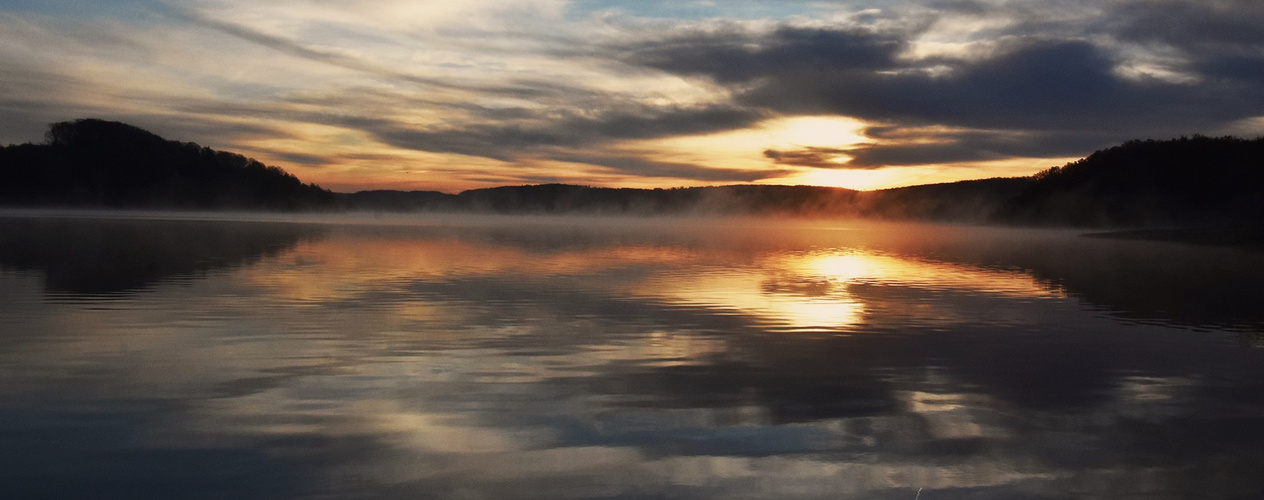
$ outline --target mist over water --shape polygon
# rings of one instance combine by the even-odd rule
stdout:
[[[747,498],[912,498],[921,489],[921,498],[1232,498],[1264,491],[1264,310],[1264,254],[1229,248],[1087,238],[1072,231],[731,219],[315,216],[136,215],[27,212],[0,218],[0,494],[7,498],[591,498],[618,497]]]

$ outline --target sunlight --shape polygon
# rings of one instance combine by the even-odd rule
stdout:
[[[620,245],[538,255],[518,249],[451,240],[413,241],[401,237],[360,237],[354,242],[339,238],[300,242],[288,256],[279,259],[280,269],[242,271],[247,279],[295,305],[352,300],[380,284],[505,275],[532,277],[599,275],[604,269],[632,264],[667,270],[625,285],[620,293],[666,299],[671,303],[726,310],[768,321],[787,332],[846,330],[863,325],[871,311],[900,306],[865,293],[873,286],[898,286],[906,290],[946,290],[1028,299],[1065,297],[1064,291],[1032,279],[1028,274],[914,260],[852,248],[772,254],[748,266],[721,266],[685,276],[676,273],[677,265],[707,263],[707,256],[670,247]],[[453,312],[436,310],[419,301],[398,301],[388,321],[430,321]],[[905,317],[934,317],[937,322],[956,322],[943,311],[903,309]],[[673,350],[710,349],[706,346],[660,345],[664,358]],[[595,280],[588,285],[609,292],[610,284]],[[311,273],[316,266],[329,272]]]
[[[1076,160],[1076,158],[1031,158],[1024,157],[964,163],[882,167],[873,169],[828,169],[804,167],[791,176],[757,182],[761,184],[784,184],[838,187],[860,190],[874,190],[926,184],[945,183],[986,178],[1027,176],[1053,166],[1063,165]]]
[[[692,277],[686,282],[673,279],[666,281],[655,281],[640,291],[648,295],[669,296],[673,302],[729,309],[781,324],[783,328],[795,331],[813,329],[836,329],[859,325],[863,319],[864,304],[851,299],[843,290],[831,289],[817,296],[807,296],[795,289],[769,291],[767,286],[771,277],[781,274],[775,268],[757,272],[719,273]],[[800,284],[804,277],[795,275],[777,277],[793,285]]]
[[[834,328],[859,325],[862,321],[865,310],[863,303],[850,300],[830,299],[805,299],[797,298],[790,300],[779,298],[771,301],[767,308],[772,315],[788,320],[793,327],[801,329],[826,328]]]
[[[844,254],[826,252],[788,257],[776,266],[809,280],[825,280],[835,283],[854,283],[858,281],[917,284],[928,288],[951,289],[1019,298],[1060,298],[1066,296],[1061,289],[1040,282],[1023,273],[999,271],[943,263],[912,260],[891,256],[861,253]]]
[[[827,277],[833,280],[846,281],[873,275],[876,267],[874,258],[857,254],[836,254],[811,258],[807,262],[802,264],[801,268],[807,274]]]
[[[800,172],[789,177],[773,179],[760,183],[771,184],[806,185],[836,187],[858,190],[882,189],[899,185],[917,184],[918,173],[911,173],[907,168],[861,169],[837,169],[803,168]]]
[[[862,133],[870,124],[856,119],[839,116],[807,116],[767,120],[744,129],[718,133],[625,142],[621,146],[619,151],[659,161],[687,163],[719,168],[748,170],[766,172],[771,165],[796,170],[805,168],[786,165],[775,165],[764,153],[769,150],[790,151],[806,148],[824,148],[844,150],[869,141]],[[834,185],[817,182],[799,181],[791,182],[792,178],[776,177],[759,182],[774,184],[797,184]],[[841,151],[835,155],[838,162],[845,162],[851,158]]]
[[[863,130],[869,125],[864,122],[853,118],[837,116],[805,116],[773,120],[764,124],[760,127],[769,138],[769,146],[830,147],[845,147],[867,142],[868,138],[863,135]]]

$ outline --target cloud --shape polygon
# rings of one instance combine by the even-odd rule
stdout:
[[[989,161],[1015,157],[1038,158],[1053,158],[1081,156],[1085,153],[1114,143],[1118,140],[1109,133],[1077,132],[1016,132],[1000,130],[978,130],[964,129],[942,130],[924,130],[914,129],[904,132],[897,128],[870,128],[869,135],[888,140],[849,149],[845,152],[854,157],[845,167],[852,168],[876,168],[884,166],[903,166],[939,163],[956,163]]]
[[[184,13],[194,22],[240,39],[297,57],[349,69],[391,78],[404,80],[423,85],[450,86],[447,82],[408,74],[373,64],[363,59],[329,50],[316,49],[295,41],[278,36],[268,34],[242,26],[196,14],[190,11]]]
[[[323,156],[299,153],[287,152],[272,153],[281,160],[291,163],[313,166],[318,166],[327,163],[329,159]]]
[[[1260,96],[1260,90],[1244,89],[1227,95],[1216,85],[1193,86],[1125,79],[1114,72],[1117,62],[1107,50],[1090,42],[1074,40],[1012,40],[1000,42],[996,55],[980,60],[934,58],[910,61],[896,57],[903,44],[870,34],[845,31],[824,35],[820,30],[783,28],[768,36],[736,37],[732,34],[715,35],[718,40],[655,44],[629,61],[689,76],[702,76],[739,88],[738,102],[790,114],[839,114],[883,122],[908,123],[935,123],[953,126],[1003,128],[1021,130],[1064,129],[1100,130],[1105,127],[1132,126],[1148,130],[1157,118],[1201,125],[1233,120],[1264,112],[1264,106],[1242,106],[1247,98]],[[932,70],[946,68],[941,75]]]
[[[684,38],[650,42],[623,60],[687,77],[702,78],[732,88],[738,104],[790,115],[838,114],[911,129],[932,124],[976,133],[924,139],[918,144],[878,143],[847,151],[812,148],[770,150],[766,155],[779,163],[822,168],[878,168],[882,166],[964,162],[1034,154],[1078,155],[1128,138],[1178,135],[1202,132],[1239,120],[1264,115],[1264,85],[1256,84],[1264,73],[1264,59],[1252,55],[1234,56],[1210,54],[1191,64],[1210,78],[1194,83],[1179,83],[1153,78],[1127,78],[1119,70],[1126,56],[1111,45],[1080,39],[1062,39],[1045,36],[1007,36],[990,43],[981,57],[977,51],[956,56],[913,57],[911,49],[921,29],[880,33],[865,27],[845,26],[829,29],[785,25],[766,33],[733,30],[690,34]],[[1264,44],[1264,36],[1254,37],[1242,26],[1233,38]],[[835,159],[843,152],[857,157],[843,164]]]
[[[1117,34],[1121,39],[1148,42],[1160,42],[1183,47],[1218,45],[1233,45],[1258,47],[1264,40],[1264,4],[1253,0],[1214,0],[1199,2],[1192,2],[1172,0],[1131,0],[1116,3],[1111,13],[1116,16],[1118,27]]]
[[[1062,132],[1046,133],[1041,132],[1019,133],[1000,130],[974,130],[964,129],[944,130],[905,129],[894,127],[871,127],[866,133],[879,141],[842,148],[810,147],[765,150],[764,155],[779,164],[826,169],[870,170],[896,166],[911,166],[944,163],[985,162],[1017,157],[1038,158],[1056,158],[1078,156],[1116,141],[1111,136],[1091,133]]]
[[[778,164],[830,169],[839,168],[854,168],[858,165],[851,164],[849,154],[853,151],[852,149],[809,146],[792,150],[782,150],[768,149],[763,152],[764,156],[773,160]]]
[[[750,125],[764,117],[760,111],[734,107],[701,108],[693,109],[644,107],[640,109],[615,109],[586,116],[567,111],[539,110],[532,112],[522,109],[512,111],[522,119],[505,122],[480,120],[438,127],[415,126],[391,120],[363,116],[311,117],[318,120],[367,131],[379,140],[397,147],[436,152],[446,152],[505,160],[511,160],[526,152],[544,152],[552,148],[594,147],[625,139],[640,139],[705,133]],[[503,114],[503,110],[488,110],[490,117]]]
[[[830,68],[835,70],[872,71],[896,66],[895,57],[905,46],[905,40],[892,35],[875,33],[863,29],[837,30],[783,26],[769,35],[757,36],[735,29],[693,32],[669,37],[632,52],[625,58],[627,62],[685,75],[703,75],[722,83],[741,83],[761,78],[810,72],[818,68]]]
[[[374,3],[210,0],[194,4],[131,2],[126,16],[108,9],[50,9],[25,0],[0,10],[0,109],[10,118],[0,129],[0,141],[35,140],[49,122],[88,116],[131,121],[168,137],[265,155],[304,168],[325,156],[329,167],[312,175],[343,171],[372,175],[371,162],[338,163],[353,156],[445,161],[463,154],[465,169],[514,163],[531,177],[573,179],[587,170],[527,172],[532,162],[582,158],[619,160],[589,165],[619,172],[624,180],[676,171],[700,183],[819,168],[879,169],[885,166],[957,164],[1028,155],[1077,156],[1123,140],[1244,129],[1264,115],[1264,4],[1248,0],[1071,2],[940,0],[809,2],[729,2],[676,8],[660,2],[587,4],[540,0],[510,5],[488,0],[459,5],[394,1]],[[737,145],[699,139],[730,131],[758,142],[763,124],[798,116],[842,116],[871,123],[864,146],[783,140]],[[498,172],[467,172],[464,178],[506,178],[512,166]],[[408,169],[441,171],[445,165],[409,164]],[[668,138],[695,142],[686,152]]]
[[[478,81],[465,81],[455,78],[439,78],[423,76],[384,64],[378,64],[366,58],[334,50],[313,47],[300,41],[266,33],[262,31],[211,17],[191,11],[184,11],[181,15],[198,24],[249,42],[286,54],[308,60],[368,74],[394,81],[425,87],[481,92],[526,98],[541,97],[551,95],[571,95],[582,94],[585,90],[555,82],[531,81],[511,81],[506,85],[491,85]]]
[[[637,176],[682,179],[691,179],[712,182],[748,182],[785,176],[788,172],[784,169],[749,170],[705,167],[691,164],[656,161],[632,156],[581,154],[554,154],[549,157],[554,160],[599,165]]]
[[[1247,0],[1226,0],[1194,3],[1166,0],[1134,1],[1118,4],[1111,14],[1119,20],[1118,36],[1122,40],[1135,43],[1170,47],[1184,59],[1185,69],[1206,78],[1259,87],[1264,81],[1264,4]]]

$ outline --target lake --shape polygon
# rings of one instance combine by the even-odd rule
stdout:
[[[0,219],[0,498],[918,498],[1255,498],[1264,481],[1264,254],[1239,249],[1080,237],[1081,231],[718,219],[667,219],[391,217],[227,220],[227,216],[15,213]]]

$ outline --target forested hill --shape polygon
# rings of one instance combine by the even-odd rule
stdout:
[[[766,186],[744,185],[659,189],[613,188],[590,187],[561,184],[543,184],[522,186],[506,186],[465,191],[455,195],[429,191],[400,192],[396,191],[366,191],[343,196],[347,206],[354,209],[480,212],[510,214],[542,214],[579,213],[595,215],[754,215],[758,214],[811,216],[816,215],[843,215],[852,213],[859,192],[847,189],[810,186]]]
[[[1095,152],[1084,159],[1038,173],[1020,194],[1007,202],[995,218],[1010,223],[1051,225],[1092,226],[1217,225],[1264,224],[1264,138],[1251,140],[1228,137],[1215,138],[1195,136],[1166,141],[1138,140]]]
[[[1215,138],[1196,136],[1181,139],[1132,141],[1094,153],[1083,159],[1027,177],[987,179],[869,191],[803,186],[729,186],[648,190],[599,188],[553,184],[480,189],[458,193],[375,191],[343,195],[347,207],[380,210],[464,211],[506,213],[759,214],[822,217],[841,217],[1079,227],[1217,226],[1264,226],[1264,138],[1251,140],[1228,137]]]
[[[806,217],[853,217],[900,220],[931,220],[965,222],[987,222],[1031,181],[1026,178],[996,178],[865,192],[848,189],[814,186],[742,185],[657,189],[606,188],[556,184],[496,187],[449,194],[431,191],[364,191],[340,196],[348,208],[366,210],[411,211],[443,211],[515,214],[556,214],[579,213],[597,215],[768,215]]]
[[[487,188],[452,194],[429,191],[367,191],[338,195],[244,156],[162,138],[144,130],[122,123],[86,119],[51,125],[46,143],[0,147],[0,206],[99,207],[197,209],[317,209],[524,214],[667,215],[782,215],[806,217],[842,217],[1055,226],[1264,226],[1264,139],[1191,137],[1162,141],[1134,141],[1096,152],[1084,159],[1028,177],[987,179],[869,191],[810,186],[745,185],[662,189],[604,188],[557,184]]]
[[[291,174],[238,154],[218,151],[192,143],[169,141],[142,129],[122,123],[92,119],[51,124],[45,144],[24,144],[0,148],[0,205],[16,206],[202,209],[307,209],[330,207],[336,202],[332,193],[313,184],[305,184]]]

